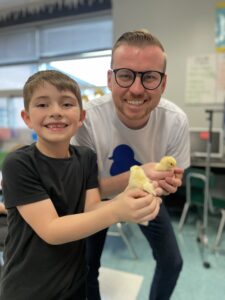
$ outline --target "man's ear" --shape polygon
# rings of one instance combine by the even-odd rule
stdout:
[[[107,85],[110,91],[111,89],[112,91],[112,81],[113,71],[112,70],[108,70],[107,75]]]
[[[33,128],[30,120],[29,114],[26,110],[22,110],[21,112],[21,116],[24,122],[28,127],[28,128],[32,129]]]
[[[86,111],[82,109],[80,113],[80,118],[78,126],[80,128],[82,125],[86,115]]]
[[[164,92],[167,84],[167,74],[165,74],[163,78],[163,81],[161,85],[162,90],[162,94]]]

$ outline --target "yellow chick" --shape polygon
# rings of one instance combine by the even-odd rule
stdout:
[[[82,101],[86,102],[90,101],[89,100],[88,96],[84,94],[83,96],[82,94]]]
[[[171,156],[164,156],[160,161],[160,162],[156,164],[155,169],[155,170],[160,171],[168,171],[174,168],[175,166],[176,168],[176,162],[175,158],[174,158]]]
[[[103,96],[104,94],[103,90],[101,88],[97,88],[94,93],[94,95],[100,97],[98,96]]]
[[[146,177],[144,170],[139,166],[135,165],[130,168],[130,175],[128,184],[127,188],[136,188],[134,187],[140,188],[147,192],[147,193],[151,194],[155,196],[156,195],[154,186],[153,185],[153,184],[147,176]]]

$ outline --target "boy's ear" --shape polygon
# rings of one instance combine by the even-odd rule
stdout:
[[[32,127],[30,119],[29,114],[26,110],[22,110],[21,112],[21,116],[24,122],[28,127],[28,128],[32,129]]]
[[[79,125],[79,129],[82,125],[86,115],[86,111],[82,109],[80,113],[80,116],[79,124],[78,127]]]

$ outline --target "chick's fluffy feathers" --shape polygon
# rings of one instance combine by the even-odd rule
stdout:
[[[145,191],[150,194],[154,195],[154,196],[156,195],[155,190],[155,189],[152,182],[150,180],[145,174],[144,170],[139,166],[135,165],[130,168],[130,175],[128,185],[127,189],[128,188],[139,188]]]
[[[168,171],[174,168],[175,166],[176,168],[176,162],[175,158],[174,158],[171,156],[164,156],[160,161],[160,162],[156,164],[155,169],[155,170],[160,171]]]

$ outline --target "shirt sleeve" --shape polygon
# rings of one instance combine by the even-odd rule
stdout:
[[[72,142],[74,145],[85,146],[95,151],[94,141],[93,136],[92,130],[93,130],[90,123],[87,114],[87,116],[81,128],[80,127],[76,134],[77,135],[73,138]]]
[[[16,206],[30,203],[43,200],[49,198],[49,196],[41,183],[40,178],[29,158],[25,153],[20,154],[16,153],[10,153],[4,162],[2,171],[3,179],[3,193],[5,201],[6,208],[16,207]]]
[[[98,174],[98,170],[97,159],[96,154],[92,151],[91,150],[91,155],[89,168],[90,168],[88,181],[87,188],[88,189],[95,188],[99,187]]]
[[[189,127],[189,123],[187,118],[185,114],[185,117],[179,118],[178,117],[175,123],[174,122],[174,127],[173,131],[176,133],[171,138],[170,142],[168,146],[167,152],[171,155],[175,157],[177,161],[177,166],[184,169],[188,168],[190,165],[190,142]]]

